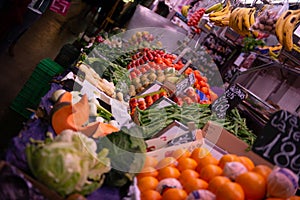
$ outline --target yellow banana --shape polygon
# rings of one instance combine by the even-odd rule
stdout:
[[[244,12],[243,19],[243,24],[246,28],[247,29],[249,30],[252,24],[253,24],[251,20],[252,17],[254,17],[254,14],[256,9],[254,8],[245,8],[247,12]]]
[[[212,12],[216,12],[222,10],[223,8],[223,7],[222,3],[217,3],[213,5],[205,10],[206,15],[207,14]]]
[[[293,33],[296,25],[299,21],[300,17],[300,14],[290,14],[285,20],[283,28],[283,44],[286,50],[291,51],[293,48]]]
[[[229,0],[228,0],[225,7],[221,10],[219,11],[214,12],[209,14],[209,17],[215,17],[225,15],[229,12],[230,12],[231,6],[231,4]]]
[[[255,22],[255,14],[256,10],[257,9],[253,8],[253,12],[252,10],[249,20],[251,21],[249,22],[250,24],[251,27]]]
[[[237,18],[238,17],[237,25],[239,32],[243,32],[243,20],[245,13],[246,9],[245,11],[246,8],[242,8],[238,11],[237,16],[238,14]]]
[[[182,7],[181,12],[183,16],[187,17],[189,8],[190,8],[190,5],[186,5]]]
[[[277,19],[275,27],[275,32],[278,40],[280,44],[283,44],[283,30],[286,18],[291,15],[292,15],[292,11],[288,10],[286,11],[285,12],[281,14],[281,16]]]
[[[237,32],[239,32],[239,13],[241,9],[242,8],[235,8],[231,13],[230,15],[229,26],[234,30]]]

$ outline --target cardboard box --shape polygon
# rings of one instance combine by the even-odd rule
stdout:
[[[215,123],[211,122],[208,122],[203,128],[203,134],[205,138],[226,152],[238,155],[239,156],[246,156],[250,158],[254,163],[255,165],[259,164],[263,164],[269,166],[273,169],[273,164],[272,164],[257,154],[252,151],[247,150],[249,146],[248,144],[234,136],[234,135]]]

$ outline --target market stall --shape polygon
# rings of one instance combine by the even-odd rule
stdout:
[[[228,0],[225,4],[217,3],[204,8],[199,4],[192,8],[186,16],[186,20],[178,13],[173,16],[182,18],[190,29],[184,30],[169,19],[163,17],[142,6],[138,7],[126,31],[107,37],[107,34],[99,35],[97,41],[84,47],[79,58],[71,66],[63,67],[48,59],[41,61],[12,106],[18,112],[28,119],[24,127],[6,151],[6,160],[0,163],[1,179],[5,181],[0,197],[18,199],[18,195],[32,199],[171,199],[267,199],[278,198],[283,200],[299,198],[299,152],[299,72],[295,65],[297,61],[297,45],[286,36],[291,33],[277,31],[279,20],[286,20],[284,16],[298,17],[298,11],[285,10],[277,19],[275,30],[269,29],[269,34],[273,31],[284,49],[278,59],[271,55],[262,54],[263,48],[255,48],[259,39],[261,29],[254,26],[261,15],[256,15],[256,7],[250,8],[231,4]],[[29,94],[33,85],[39,85],[40,93],[34,97]],[[290,26],[296,30],[291,36],[297,37],[297,28],[295,24]],[[285,60],[292,57],[293,66]],[[251,37],[248,44],[243,38]],[[150,27],[143,27],[145,23]]]

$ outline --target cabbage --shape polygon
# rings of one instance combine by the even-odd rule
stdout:
[[[53,139],[49,138],[44,141],[34,141],[26,147],[26,154],[29,167],[32,173],[38,180],[64,197],[73,193],[79,193],[83,195],[89,194],[101,186],[104,180],[104,173],[107,173],[110,169],[110,159],[107,158],[108,150],[104,148],[98,153],[96,154],[97,146],[94,140],[85,136],[84,134],[69,130],[64,131]]]

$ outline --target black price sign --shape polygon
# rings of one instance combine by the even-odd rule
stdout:
[[[299,178],[300,174],[300,117],[290,113],[288,111],[280,110],[272,116],[260,135],[257,138],[253,146],[252,150],[267,160],[280,167],[288,168],[294,172]]]
[[[195,83],[195,78],[194,73],[191,73],[188,77],[183,80],[176,85],[176,95],[177,95],[184,92],[185,88],[186,89]]]
[[[236,85],[233,85],[227,89],[224,94],[219,97],[219,98],[215,100],[211,106],[212,112],[214,112],[218,118],[225,118],[228,111],[229,111],[235,107],[240,103],[247,97],[247,93],[244,92],[241,88]]]

